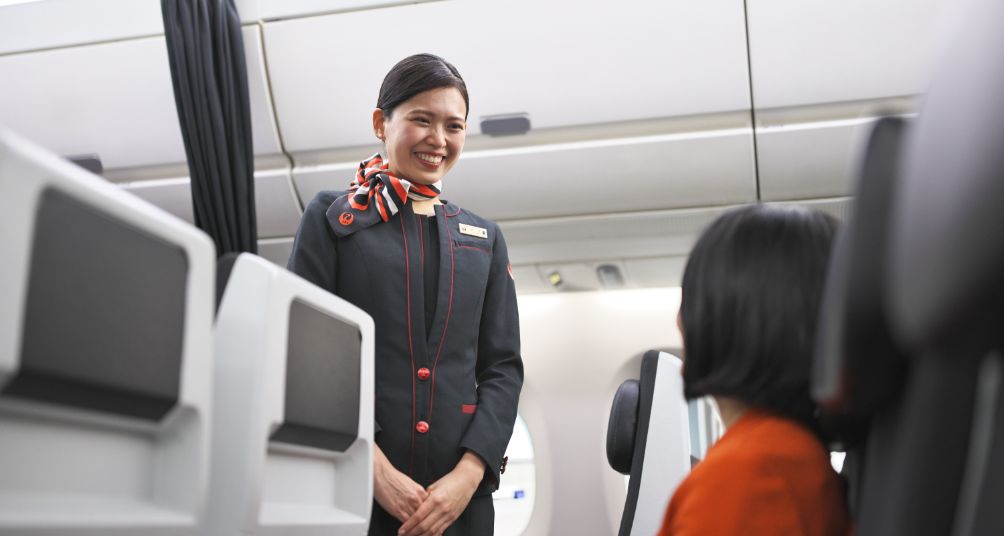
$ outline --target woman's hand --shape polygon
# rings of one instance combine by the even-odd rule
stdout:
[[[428,496],[419,508],[404,524],[398,532],[398,536],[440,536],[463,512],[484,476],[485,464],[478,456],[468,451],[453,470],[428,488]]]
[[[413,516],[429,495],[425,489],[406,475],[394,468],[378,446],[374,445],[374,498],[383,509],[402,522],[404,522]]]

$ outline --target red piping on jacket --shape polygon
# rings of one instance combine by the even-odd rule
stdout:
[[[418,232],[421,244],[421,257],[423,270],[424,272],[425,266],[424,254],[425,250],[424,237],[424,224],[422,220],[424,216],[416,215],[417,220],[418,218],[418,225],[419,229]]]
[[[448,241],[450,246],[451,260],[450,287],[450,291],[447,314],[442,334],[440,340],[432,370],[431,381],[431,389],[428,422],[432,423],[433,405],[435,390],[436,369],[444,343],[447,330],[452,312],[452,305],[454,286],[455,263],[454,256],[454,246],[448,221],[446,227],[448,237]]]
[[[413,473],[416,417],[416,406],[417,408],[415,377],[415,371],[413,345],[412,326],[410,304],[410,266],[407,241],[407,235],[405,227],[403,213],[399,218],[402,230],[402,239],[404,247],[406,264],[407,319],[408,323],[408,339],[411,364],[411,370],[410,375],[412,386],[412,393],[413,397],[412,406],[411,441],[411,456],[409,469],[409,473]]]

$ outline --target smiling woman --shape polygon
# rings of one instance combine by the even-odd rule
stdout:
[[[459,158],[465,144],[468,103],[467,87],[456,68],[436,55],[418,54],[395,64],[384,80],[373,116],[373,134],[384,142],[384,150],[361,163],[347,192],[320,192],[305,210],[288,265],[289,269],[365,310],[374,318],[376,339],[376,409],[374,461],[374,501],[369,535],[492,535],[494,518],[491,493],[498,488],[504,453],[512,433],[523,376],[516,297],[505,242],[497,225],[440,198],[444,178]]]
[[[466,136],[466,120],[468,109],[468,97],[466,88],[458,74],[453,84],[423,91],[400,103],[394,102],[406,94],[395,86],[396,80],[388,78],[381,89],[381,98],[373,114],[374,132],[385,144],[391,173],[427,185],[437,185],[457,161],[463,148]],[[403,61],[420,66],[422,61],[429,61],[424,55],[410,57]],[[438,82],[430,77],[427,83]]]

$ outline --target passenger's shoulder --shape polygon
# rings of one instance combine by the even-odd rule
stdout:
[[[791,420],[778,417],[760,415],[741,421],[722,438],[720,448],[713,449],[708,455],[723,459],[732,471],[741,471],[747,474],[782,476],[794,471],[809,471],[816,472],[829,468],[829,454],[819,439],[807,428]]]

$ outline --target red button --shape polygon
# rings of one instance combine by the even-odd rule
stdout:
[[[428,380],[431,375],[430,369],[422,367],[424,368],[420,368],[417,372],[417,377],[421,380]]]
[[[416,425],[416,431],[423,434],[427,432],[429,428],[429,424],[427,422],[423,421],[419,421]]]

